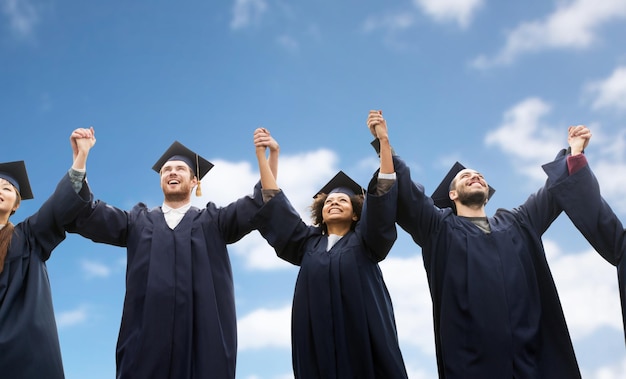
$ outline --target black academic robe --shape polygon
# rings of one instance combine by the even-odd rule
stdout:
[[[218,207],[210,201],[203,210],[192,206],[173,230],[167,226],[161,207],[151,209],[140,203],[130,211],[120,210],[101,201],[94,202],[90,210],[79,217],[72,231],[95,241],[127,248],[126,290],[121,325],[118,338],[116,359],[118,379],[196,379],[215,378],[226,379],[235,377],[237,341],[233,280],[227,245],[238,241],[252,230],[251,218],[263,203],[258,183],[252,197],[246,196],[224,207]]]
[[[377,263],[385,258],[397,237],[395,225],[396,184],[390,191],[381,196],[367,195],[360,220],[355,229],[344,236],[327,252],[328,238],[319,227],[309,226],[304,223],[281,191],[262,207],[256,219],[261,233],[274,248],[279,257],[300,267],[294,293],[292,309],[292,360],[295,377],[299,379],[306,378],[326,379],[373,378],[385,379],[408,378],[398,342],[392,302]]]
[[[39,379],[64,379],[64,374],[50,287],[46,264],[54,248],[66,238],[64,226],[72,221],[79,211],[89,204],[89,190],[81,191],[81,195],[76,193],[67,173],[57,186],[55,191],[37,212],[16,225],[0,279],[0,378]]]
[[[512,210],[498,209],[493,217],[488,218],[492,233],[486,234],[466,218],[456,216],[450,208],[439,209],[424,192],[423,187],[413,183],[408,169],[402,160],[395,156],[394,162],[398,178],[398,223],[422,249],[423,259],[431,292],[437,360],[440,378],[452,379],[461,378],[581,378],[556,288],[545,257],[541,236],[562,211],[545,186],[528,198],[524,204]]]
[[[611,264],[617,267],[618,281],[624,329],[626,334],[626,258],[626,232],[621,222],[606,201],[602,198],[598,181],[588,165],[573,174],[568,176],[567,168],[557,162],[543,166],[543,167],[553,185],[551,191],[563,209],[576,227],[599,254]],[[576,187],[576,191],[570,190]]]

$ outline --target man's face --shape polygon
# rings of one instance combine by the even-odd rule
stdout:
[[[471,169],[464,169],[455,176],[454,185],[450,192],[450,196],[453,201],[456,199],[460,201],[462,205],[471,206],[481,206],[487,203],[489,192],[489,187],[481,173]]]
[[[166,162],[162,167],[160,172],[161,178],[161,186],[166,199],[174,201],[180,201],[190,198],[193,187],[197,184],[197,180],[191,171],[190,167],[185,162],[174,160]]]

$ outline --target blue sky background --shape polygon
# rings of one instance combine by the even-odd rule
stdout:
[[[212,200],[221,206],[249,193],[258,177],[252,139],[255,127],[266,126],[281,144],[279,183],[307,222],[310,197],[340,168],[364,185],[378,164],[365,123],[368,109],[382,109],[388,121],[393,146],[411,167],[413,178],[432,192],[455,159],[482,172],[497,192],[487,207],[488,214],[521,204],[546,178],[540,167],[566,145],[567,126],[586,123],[594,134],[586,153],[606,198],[626,222],[626,3],[622,0],[497,1],[477,0],[325,0],[302,2],[269,0],[193,1],[110,1],[0,0],[0,122],[4,142],[0,161],[25,160],[36,199],[25,202],[11,221],[20,221],[39,207],[71,164],[69,134],[77,127],[95,126],[97,142],[88,160],[88,177],[96,197],[127,210],[140,201],[156,207],[163,201],[158,176],[150,167],[174,140],[178,140],[216,164],[203,181],[204,196],[193,201],[198,206]],[[48,265],[67,379],[113,379],[114,355],[124,293],[125,251],[70,235],[54,252]],[[621,323],[615,269],[599,257],[562,214],[543,237],[584,379],[623,379],[626,375],[626,353]],[[235,279],[239,332],[238,379],[291,379],[289,309],[298,268],[280,260],[255,231],[230,248]],[[411,379],[436,378],[430,300],[419,249],[402,230],[392,252],[381,265],[393,299],[402,350]]]

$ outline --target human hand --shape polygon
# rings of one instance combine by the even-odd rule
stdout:
[[[571,154],[576,155],[582,153],[589,143],[590,139],[592,135],[591,131],[586,126],[582,125],[575,126],[570,126],[568,129],[568,143],[571,149]]]
[[[254,144],[257,150],[262,149],[263,151],[267,148],[274,152],[279,150],[279,145],[277,141],[272,137],[269,131],[265,128],[260,127],[256,129],[254,133]]]
[[[91,148],[95,145],[96,141],[94,128],[92,126],[89,128],[78,128],[73,131],[70,137],[70,140],[73,153],[73,159],[75,160],[77,156],[80,152],[88,153]]]
[[[388,138],[388,132],[386,122],[382,115],[382,110],[370,110],[368,116],[367,121],[367,125],[369,129],[373,136],[379,139]]]

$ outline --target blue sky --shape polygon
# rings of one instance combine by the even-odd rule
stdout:
[[[366,185],[377,163],[365,121],[369,109],[382,109],[388,121],[392,145],[411,167],[413,178],[432,191],[455,159],[482,172],[497,192],[487,207],[488,214],[521,204],[546,178],[540,167],[566,145],[567,126],[586,123],[594,135],[586,153],[607,200],[626,223],[626,3],[622,0],[577,0],[506,2],[489,0],[337,1],[294,2],[271,0],[192,1],[110,1],[0,0],[0,123],[4,142],[0,161],[25,160],[36,199],[25,202],[11,221],[20,221],[39,207],[72,163],[68,137],[74,128],[94,126],[98,140],[88,160],[88,178],[96,197],[127,210],[140,201],[156,207],[163,201],[157,174],[150,169],[165,149],[176,139],[216,164],[203,181],[203,197],[193,200],[197,206],[212,200],[221,206],[249,193],[258,177],[251,135],[257,126],[267,127],[282,146],[278,182],[307,222],[310,197],[339,169]],[[67,379],[113,379],[114,355],[124,293],[125,251],[70,235],[54,252],[48,264]],[[626,354],[620,316],[615,269],[599,257],[562,214],[543,238],[584,378],[615,379],[626,376]],[[238,379],[291,379],[289,309],[298,268],[280,260],[255,231],[230,248],[235,279],[239,332]],[[419,249],[402,230],[390,255],[381,265],[394,303],[402,351],[412,379],[436,378],[430,300]]]

